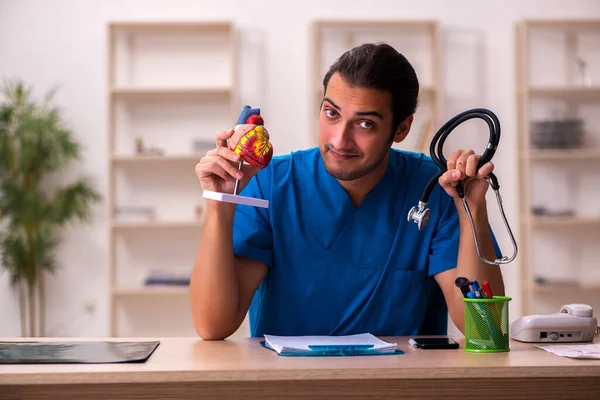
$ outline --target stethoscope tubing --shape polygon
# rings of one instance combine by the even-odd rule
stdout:
[[[461,113],[449,120],[437,131],[432,140],[430,146],[430,156],[440,170],[428,183],[420,201],[427,204],[433,188],[438,182],[439,177],[447,171],[447,160],[443,154],[443,148],[447,138],[452,131],[461,124],[471,119],[478,118],[483,120],[487,123],[490,133],[488,143],[485,150],[481,156],[477,168],[477,170],[491,160],[495,154],[500,140],[501,132],[500,123],[496,115],[490,110],[483,108],[474,108]],[[498,179],[492,172],[489,176],[491,186],[495,190],[499,189]],[[464,197],[464,186],[459,182],[457,188],[460,198]]]
[[[474,108],[465,111],[448,120],[435,134],[430,145],[430,157],[440,170],[428,182],[422,194],[418,206],[411,209],[408,216],[408,220],[417,223],[420,230],[426,225],[429,219],[430,210],[426,208],[431,194],[435,185],[439,183],[439,178],[448,170],[447,165],[448,161],[443,154],[443,148],[446,140],[451,132],[462,123],[475,118],[483,119],[489,127],[489,138],[488,143],[477,165],[477,171],[492,159],[499,145],[501,134],[500,122],[496,115],[490,110],[483,108]],[[465,188],[461,181],[457,185],[457,190],[469,219],[478,255],[482,262],[493,265],[510,263],[517,257],[518,247],[504,211],[498,180],[494,173],[489,173],[488,180],[492,188],[495,192],[497,200],[505,226],[509,234],[514,250],[513,255],[509,257],[504,256],[493,261],[488,260],[482,255],[472,214],[465,196]]]

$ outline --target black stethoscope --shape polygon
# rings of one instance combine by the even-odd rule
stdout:
[[[428,222],[430,217],[430,210],[426,208],[432,191],[442,174],[447,171],[447,161],[443,155],[443,146],[449,134],[460,124],[470,119],[481,118],[488,124],[490,132],[489,142],[480,159],[477,169],[491,160],[495,153],[500,139],[500,124],[496,115],[488,109],[476,108],[458,114],[443,125],[434,136],[430,145],[430,157],[441,170],[433,176],[427,184],[417,206],[411,208],[408,214],[408,222],[413,221],[418,225],[418,229],[422,230]],[[518,250],[517,244],[507,220],[502,204],[497,176],[490,172],[488,179],[492,188],[495,192],[500,211],[514,248],[514,252],[511,258],[504,256],[492,262],[488,260],[481,255],[472,214],[465,198],[465,189],[460,181],[457,186],[457,191],[470,220],[473,236],[475,240],[476,249],[480,259],[487,264],[506,264],[512,262],[516,257]]]

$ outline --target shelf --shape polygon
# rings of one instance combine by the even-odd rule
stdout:
[[[526,19],[522,21],[523,24],[533,29],[547,29],[573,31],[571,30],[580,31],[600,31],[600,19],[571,19],[562,18],[558,19]]]
[[[351,31],[355,31],[359,29],[379,30],[386,29],[393,29],[395,30],[403,28],[411,29],[420,28],[428,28],[434,30],[437,28],[437,21],[425,20],[411,20],[407,19],[397,20],[371,19],[320,19],[315,19],[314,24],[322,28],[330,28],[340,30],[346,29]]]
[[[189,286],[170,286],[166,285],[162,286],[155,285],[157,286],[132,286],[128,287],[124,286],[118,287],[114,287],[112,291],[113,295],[121,297],[132,296],[152,296],[175,295],[179,296],[182,295],[189,295]]]
[[[600,32],[600,20],[584,19],[554,19],[522,20],[515,24],[515,104],[517,117],[516,146],[518,150],[517,189],[519,197],[519,228],[520,254],[518,266],[521,283],[521,315],[536,314],[541,303],[536,301],[536,294],[544,293],[544,302],[551,298],[561,301],[600,292],[600,285],[594,271],[599,247],[595,245],[595,234],[600,231],[600,214],[597,185],[596,161],[600,161],[600,149],[597,145],[597,108],[600,104],[600,83],[593,81],[596,56],[599,49],[596,35],[589,35],[590,31]],[[532,148],[537,138],[533,133],[536,123],[554,120],[581,120],[586,143],[576,148]],[[554,279],[539,283],[534,278],[538,267],[545,275],[562,277],[562,281]],[[556,215],[533,213],[535,207],[557,210]],[[540,131],[540,137],[547,132],[549,140],[559,132]],[[573,211],[573,215],[559,214],[561,210]],[[587,64],[583,70],[581,61]]]
[[[184,22],[180,24],[175,22],[153,23],[122,22],[124,23],[108,23],[109,37],[109,49],[108,79],[109,89],[124,87],[170,86],[201,87],[219,85],[235,86],[234,69],[235,31],[233,22]]]
[[[581,226],[594,226],[598,225],[600,228],[600,216],[596,217],[573,217],[569,216],[565,217],[559,216],[533,216],[529,218],[533,227],[558,227],[563,226],[567,227],[574,226],[572,227]]]
[[[438,91],[439,90],[435,87],[431,86],[421,86],[420,89],[420,94],[432,95],[437,93]]]
[[[195,32],[199,33],[206,32],[227,32],[233,29],[234,25],[229,21],[214,21],[210,22],[206,21],[178,21],[174,22],[166,21],[115,21],[108,24],[113,30],[124,31],[134,33],[159,33],[163,32],[167,33],[178,32]]]
[[[141,221],[139,222],[112,222],[111,225],[113,229],[120,229],[118,230],[127,229],[176,229],[201,228],[204,224],[200,221],[151,221],[145,222]]]
[[[536,96],[555,97],[560,97],[572,99],[591,100],[600,100],[600,86],[593,86],[589,87],[585,86],[530,86],[528,89],[530,95]]]
[[[142,163],[155,162],[162,162],[166,163],[175,162],[182,162],[197,163],[205,154],[181,154],[179,155],[116,155],[112,156],[112,162],[119,164]]]
[[[579,159],[592,160],[596,159],[600,160],[600,149],[535,149],[528,152],[523,152],[520,157],[532,160],[575,160]]]
[[[215,144],[214,134],[224,129],[237,119],[241,106],[238,92],[239,38],[234,21],[108,21],[106,43],[107,51],[105,94],[107,102],[108,174],[106,211],[109,216],[108,230],[109,332],[111,337],[154,335],[166,328],[174,335],[182,336],[181,325],[188,331],[189,312],[175,302],[189,293],[189,285],[147,285],[138,278],[149,268],[174,270],[180,267],[187,271],[189,260],[193,258],[203,229],[201,192],[193,168]],[[139,309],[124,314],[120,308],[122,300],[127,300],[128,307],[136,303]],[[168,322],[159,326],[153,321],[158,318]]]
[[[114,125],[114,139],[108,156],[119,157],[120,161],[141,160],[144,156],[146,161],[165,156],[165,160],[176,160],[185,161],[215,147],[215,133],[223,130],[232,123],[231,113],[234,109],[229,96],[205,96],[190,90],[188,94],[170,95],[166,94],[148,95],[144,94],[138,95],[133,94],[125,99],[113,99]],[[148,152],[137,154],[137,142],[140,138],[144,149],[158,148],[162,150],[162,155]]]
[[[126,100],[146,100],[159,99],[182,98],[200,98],[223,97],[227,97],[232,95],[233,91],[230,87],[217,86],[213,87],[205,87],[121,87],[110,89],[110,93],[116,98]]]
[[[531,291],[539,293],[551,293],[559,291],[565,292],[566,291],[593,291],[600,290],[600,282],[595,284],[566,284],[562,285],[544,284],[535,284],[531,285]]]

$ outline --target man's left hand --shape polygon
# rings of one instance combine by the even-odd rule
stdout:
[[[465,198],[469,205],[480,205],[485,203],[485,197],[489,184],[486,179],[495,167],[491,161],[483,165],[477,171],[477,166],[480,160],[481,156],[476,154],[471,150],[464,151],[459,149],[453,152],[447,160],[447,171],[439,178],[439,182],[446,192],[456,200],[460,200],[458,194],[456,187],[460,180],[465,192]]]

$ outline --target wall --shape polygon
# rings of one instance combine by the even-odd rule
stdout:
[[[265,77],[262,107],[271,132],[277,132],[273,140],[276,149],[281,153],[308,146],[308,138],[302,129],[308,114],[307,90],[308,78],[308,24],[312,18],[378,18],[437,19],[442,23],[445,37],[445,57],[450,65],[445,65],[444,76],[447,87],[447,112],[449,116],[467,107],[478,105],[493,109],[501,119],[503,130],[502,144],[495,161],[510,222],[516,221],[517,199],[515,183],[516,165],[512,152],[515,147],[514,64],[513,23],[522,18],[600,17],[600,2],[593,0],[529,0],[478,1],[472,0],[436,1],[372,0],[366,8],[364,2],[304,0],[300,2],[284,2],[272,0],[242,1],[231,0],[205,1],[110,0],[104,1],[78,0],[0,0],[0,78],[20,76],[33,84],[41,91],[60,84],[58,98],[71,124],[85,145],[85,159],[78,171],[95,175],[100,188],[106,190],[105,23],[110,20],[167,19],[233,19],[244,35],[242,46],[252,40],[263,48]],[[106,267],[107,263],[107,229],[104,206],[96,209],[94,226],[68,229],[59,257],[64,265],[58,277],[50,279],[48,290],[48,335],[100,336],[107,333]],[[6,276],[0,276],[0,336],[19,335],[17,299],[8,288]],[[512,264],[504,268],[509,294],[514,295],[512,317],[518,316],[518,264]],[[510,246],[496,212],[492,222],[498,226],[501,245]],[[465,50],[475,63],[466,72],[461,62]]]

